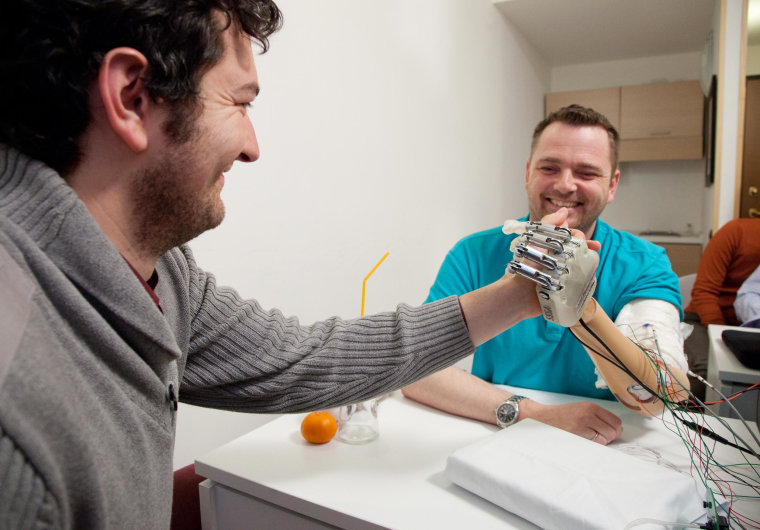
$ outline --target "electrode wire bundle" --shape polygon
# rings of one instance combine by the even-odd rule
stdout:
[[[760,441],[747,423],[731,402],[740,395],[760,387],[760,383],[728,397],[724,396],[707,382],[703,381],[717,392],[723,399],[704,403],[689,392],[689,401],[675,401],[671,398],[677,395],[676,383],[683,391],[687,390],[661,361],[660,351],[653,352],[643,347],[636,341],[632,341],[647,357],[655,371],[659,392],[652,389],[627,367],[607,344],[581,318],[579,322],[583,328],[606,352],[601,352],[585,342],[571,329],[572,333],[586,349],[620,369],[651,395],[659,397],[666,406],[660,417],[666,427],[677,435],[687,447],[692,466],[712,498],[718,493],[729,501],[727,512],[729,520],[740,528],[760,528],[760,523],[733,510],[733,500],[739,498],[760,498],[760,455],[728,425],[726,421],[707,408],[707,404],[727,403],[760,447]],[[744,462],[739,464],[723,465],[714,458],[714,449],[719,442],[738,450]],[[732,434],[733,442],[715,433],[705,425],[704,415],[695,412],[707,413],[721,423]],[[750,489],[755,495],[738,495],[733,490],[739,485]],[[665,415],[666,408],[677,421],[669,421]],[[758,459],[758,463],[750,463],[748,455]],[[652,328],[655,349],[658,345],[655,332]],[[718,508],[705,505],[716,513]],[[641,407],[648,412],[641,400]]]

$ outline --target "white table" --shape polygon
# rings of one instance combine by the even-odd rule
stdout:
[[[754,384],[760,382],[760,370],[754,370],[743,366],[723,341],[721,335],[724,330],[733,329],[760,333],[760,329],[710,324],[708,328],[709,345],[708,358],[708,375],[707,380],[727,396],[745,389]],[[736,399],[731,403],[747,421],[755,422],[757,417],[757,406],[758,394],[754,392]],[[721,403],[717,408],[718,415],[737,419],[737,415],[726,403]],[[708,387],[706,393],[706,401],[717,401],[721,399],[717,393]]]
[[[397,392],[379,405],[380,437],[367,445],[350,445],[335,440],[323,445],[310,445],[300,436],[300,423],[304,414],[285,415],[199,458],[195,465],[196,473],[209,478],[201,486],[202,521],[205,530],[255,528],[346,528],[441,529],[538,528],[532,524],[451,483],[444,477],[446,458],[453,452],[497,431],[496,427],[446,414],[408,400]],[[627,410],[616,402],[593,400],[621,416],[625,427],[619,443],[630,443],[653,429],[665,430],[660,419],[648,418]],[[581,400],[576,397],[529,390],[518,391],[547,403],[562,403]],[[679,459],[688,470],[688,456],[682,443],[675,438],[665,457],[672,461]],[[743,501],[742,512],[760,519],[760,503]]]

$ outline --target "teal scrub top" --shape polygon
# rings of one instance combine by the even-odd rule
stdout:
[[[594,398],[614,399],[609,390],[596,388],[596,376],[593,361],[568,329],[536,317],[521,322],[477,348],[472,365],[472,374],[492,383],[570,394]],[[615,229],[598,219],[593,239],[601,243],[596,289],[593,296],[612,320],[616,319],[623,306],[637,298],[659,299],[672,303],[682,313],[678,279],[663,248],[633,235]],[[470,235],[459,241],[448,253],[431,288],[426,303],[452,295],[460,295],[491,283],[504,276],[506,265],[513,259],[509,247],[516,234],[507,235],[498,227]]]

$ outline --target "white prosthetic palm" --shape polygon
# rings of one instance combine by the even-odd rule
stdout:
[[[650,360],[645,351],[621,332],[592,297],[596,284],[595,274],[598,264],[598,254],[588,249],[585,239],[573,237],[569,229],[535,221],[523,222],[507,220],[502,230],[507,234],[516,233],[520,234],[510,246],[514,256],[507,268],[507,272],[521,275],[537,283],[537,295],[545,319],[571,329],[593,361],[615,397],[628,408],[651,414],[658,414],[664,406],[661,396],[672,402],[685,400],[688,395],[688,380],[682,370],[671,366],[665,369],[656,351]],[[657,397],[645,389],[642,384],[656,393]]]

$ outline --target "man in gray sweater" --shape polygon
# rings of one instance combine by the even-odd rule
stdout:
[[[521,320],[540,314],[533,283],[523,279],[506,277],[482,289],[419,307],[399,306],[395,311],[352,320],[334,318],[308,326],[217,285],[213,276],[198,266],[185,242],[220,223],[225,212],[220,196],[225,173],[235,161],[253,162],[260,153],[246,109],[259,92],[251,39],[267,50],[267,37],[281,26],[280,12],[270,0],[190,0],[186,1],[64,0],[53,2],[3,0],[0,10],[0,305],[0,528],[169,528],[171,511],[173,451],[177,402],[248,412],[294,412],[326,408],[361,400],[402,387],[473,353],[474,347]],[[566,214],[561,211],[547,221],[562,224]]]

